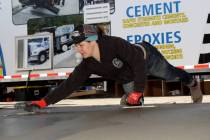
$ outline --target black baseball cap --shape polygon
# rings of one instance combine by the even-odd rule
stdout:
[[[83,24],[85,25],[80,25],[76,27],[75,28],[73,32],[71,34],[72,39],[74,44],[77,44],[83,41],[94,41],[98,40],[97,30],[95,26],[93,25],[87,25]]]

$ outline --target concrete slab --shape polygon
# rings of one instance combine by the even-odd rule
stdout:
[[[48,113],[29,115],[14,115],[21,112],[9,107],[0,108],[0,139],[3,140],[66,140],[114,140],[118,139],[125,140],[135,140],[139,139],[144,140],[155,140],[153,139],[162,140],[195,140],[200,139],[205,140],[209,140],[210,134],[210,103],[197,104],[185,103],[174,104],[173,102],[167,102],[159,104],[158,103],[152,104],[147,103],[143,108],[136,108],[126,109],[116,104],[108,105],[102,105],[94,106],[96,105],[79,106],[65,100],[64,99],[63,104],[52,106],[47,109]],[[120,99],[113,99],[114,100],[118,101]],[[66,105],[65,107],[64,101]]]
[[[50,106],[53,107],[58,107],[75,106],[101,106],[108,105],[119,105],[120,101],[120,98],[98,98],[96,99],[69,99],[63,100],[54,105]],[[189,96],[165,96],[163,97],[145,97],[145,104],[181,104],[192,103],[191,97]],[[0,108],[13,108],[13,105],[17,102],[0,102]],[[210,103],[210,95],[206,95],[204,96],[203,97],[203,103]]]

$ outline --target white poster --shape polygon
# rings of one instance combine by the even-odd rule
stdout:
[[[29,36],[24,36],[18,37],[17,36],[15,45],[16,59],[16,69],[19,70],[32,70],[51,69],[52,67],[52,62],[53,36],[51,33],[43,33],[45,34],[40,34]]]
[[[167,59],[172,64],[176,66],[185,65],[193,65],[198,64],[200,49],[202,43],[204,31],[204,26],[206,23],[208,12],[210,9],[210,0],[204,0],[200,1],[194,0],[142,0],[141,1],[137,0],[129,1],[131,0],[123,0],[125,1],[116,0],[115,3],[116,6],[115,13],[111,18],[112,24],[112,35],[120,36],[132,43],[136,43],[140,42],[144,40],[149,42],[158,48],[160,51]]]
[[[102,23],[106,22],[110,22],[110,8],[109,3],[105,3],[101,4],[89,5],[84,6],[84,23],[87,24]]]

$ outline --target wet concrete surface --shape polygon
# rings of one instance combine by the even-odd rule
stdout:
[[[204,104],[177,104],[147,105],[141,108],[123,108],[119,105],[105,106],[69,107],[51,107],[46,110],[46,113],[26,115],[25,112],[17,111],[12,108],[0,108],[0,140],[114,140],[118,139],[123,140],[163,140],[209,140],[210,136],[210,106],[209,102]]]

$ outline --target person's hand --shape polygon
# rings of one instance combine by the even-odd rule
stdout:
[[[129,93],[127,97],[127,104],[132,105],[142,105],[143,103],[143,93],[139,92],[131,92],[133,93]]]
[[[47,105],[45,101],[46,100],[41,99],[43,100],[35,101],[31,101],[23,102],[15,104],[15,108],[18,109],[23,109],[28,112],[41,112],[39,111],[47,106]]]

